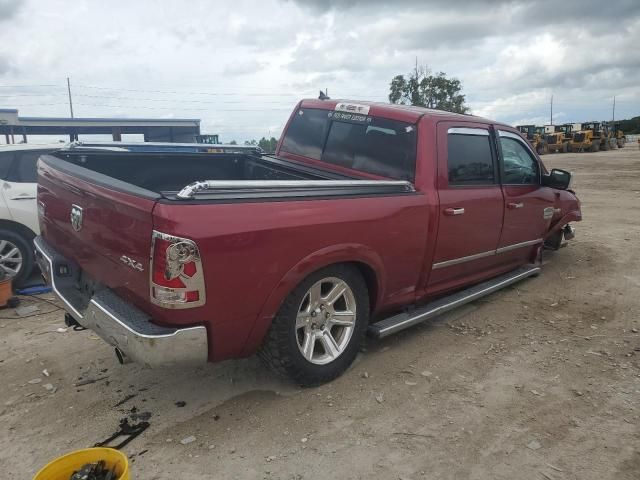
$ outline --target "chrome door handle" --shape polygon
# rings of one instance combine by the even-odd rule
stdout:
[[[511,202],[507,204],[507,207],[510,209],[517,209],[522,208],[524,207],[524,203],[520,202],[521,203],[517,203]]]
[[[465,209],[463,208],[448,208],[444,210],[444,214],[449,216],[460,215],[464,214],[465,213]]]

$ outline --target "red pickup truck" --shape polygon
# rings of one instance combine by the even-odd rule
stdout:
[[[41,235],[35,241],[39,265],[65,306],[67,323],[88,327],[113,346],[122,364],[130,360],[150,364],[216,361],[258,354],[275,369],[303,385],[319,384],[340,375],[353,361],[366,331],[377,338],[389,335],[539,272],[542,247],[555,248],[574,235],[570,222],[581,220],[580,202],[569,188],[571,173],[559,169],[549,171],[515,128],[482,118],[408,106],[329,100],[303,100],[295,107],[274,156],[255,149],[230,146],[177,145],[77,144],[40,158],[38,195]]]

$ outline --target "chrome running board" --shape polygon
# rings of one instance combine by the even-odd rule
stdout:
[[[411,311],[401,313],[372,324],[368,328],[368,332],[372,337],[382,338],[398,332],[451,310],[455,308],[490,294],[503,288],[540,272],[540,267],[536,265],[529,265],[475,285],[469,288],[438,299],[428,304]]]

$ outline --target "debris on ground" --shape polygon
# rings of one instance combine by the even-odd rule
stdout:
[[[185,406],[186,404],[186,402],[184,401],[176,401],[175,404],[175,406],[181,408]]]
[[[136,397],[138,395],[136,394],[130,394],[124,397],[124,398],[114,405],[114,408],[122,405],[128,401]]]
[[[67,331],[67,329],[65,328],[59,327],[61,328],[56,329],[56,332],[59,333],[66,333]]]
[[[15,310],[15,314],[19,317],[24,317],[29,316],[39,311],[41,309],[36,305],[24,305],[26,306],[21,306],[16,308]]]
[[[527,448],[528,448],[535,451],[536,450],[540,449],[542,446],[537,440],[533,440],[527,444]]]
[[[196,441],[196,437],[194,436],[189,436],[180,440],[180,442],[182,445],[186,445],[192,443]]]
[[[129,423],[129,417],[125,417],[120,420],[119,429],[106,439],[101,442],[96,443],[94,447],[108,447],[118,449],[122,448],[146,430],[150,426],[149,422],[143,421],[136,423]],[[127,437],[116,445],[111,445],[112,442],[121,437]]]
[[[384,401],[384,394],[382,393],[380,394],[375,396],[376,401],[379,403],[383,403]]]
[[[73,384],[77,387],[82,386],[83,386],[95,383],[99,381],[104,380],[108,378],[108,376],[103,376],[101,377],[91,378],[89,379],[81,380]]]

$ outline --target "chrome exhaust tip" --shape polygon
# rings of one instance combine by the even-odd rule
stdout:
[[[124,365],[132,362],[130,358],[123,352],[118,348],[116,346],[115,351],[115,353],[119,363],[122,365]]]

